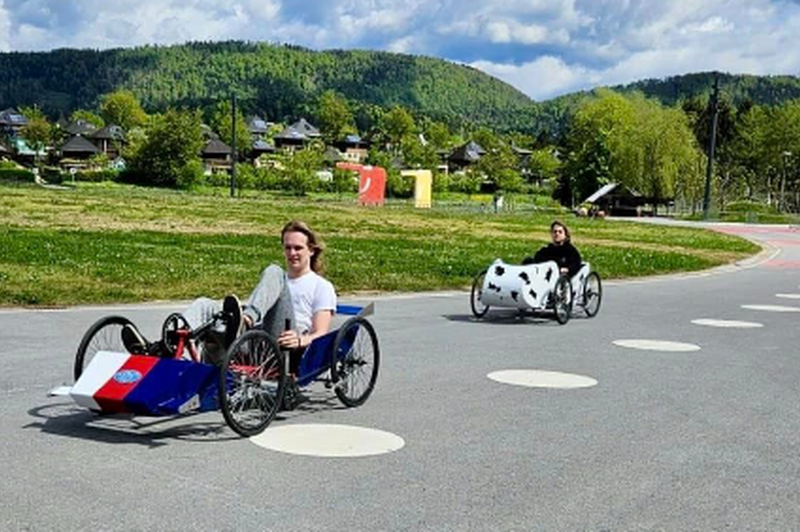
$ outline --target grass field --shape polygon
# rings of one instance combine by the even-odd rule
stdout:
[[[258,196],[230,199],[225,190],[202,194],[108,184],[84,185],[72,190],[49,190],[26,185],[0,185],[0,305],[56,305],[186,299],[201,295],[220,297],[229,292],[246,295],[267,263],[283,263],[278,234],[285,221],[300,217],[321,233],[326,243],[327,274],[342,293],[361,291],[413,291],[468,287],[473,274],[498,257],[515,262],[532,253],[548,240],[548,227],[554,215],[525,212],[496,214],[458,208],[417,210],[403,204],[380,208],[359,208],[350,200]],[[737,238],[696,229],[659,227],[612,221],[575,219],[570,216],[564,219],[573,230],[573,242],[605,279],[704,269],[739,259],[759,251],[755,245]]]

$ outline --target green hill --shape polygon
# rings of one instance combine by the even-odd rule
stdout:
[[[39,104],[50,115],[67,114],[77,108],[94,108],[100,95],[121,88],[130,89],[139,96],[146,110],[162,110],[169,106],[202,106],[229,97],[235,90],[246,112],[257,112],[272,120],[290,119],[307,112],[321,92],[334,88],[359,107],[403,105],[415,113],[457,125],[471,122],[506,129],[532,130],[536,107],[528,97],[511,86],[475,69],[434,58],[370,51],[313,51],[297,47],[261,43],[221,42],[117,49],[101,51],[64,49],[40,53],[0,53],[0,107]]]
[[[728,98],[735,106],[747,101],[763,105],[778,105],[784,102],[800,98],[800,78],[793,76],[761,76],[720,73],[720,90],[723,98]],[[608,87],[613,90],[624,93],[639,92],[668,106],[672,106],[684,100],[696,97],[706,100],[711,92],[715,75],[712,71],[668,77],[663,79],[646,79],[629,84]],[[574,111],[585,98],[591,95],[593,91],[584,91],[561,96],[541,103],[538,115],[537,128],[543,129],[554,135],[562,133],[569,122]]]

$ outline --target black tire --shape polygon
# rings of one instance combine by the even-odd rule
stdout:
[[[218,395],[220,408],[227,425],[238,434],[247,437],[261,433],[275,417],[282,403],[286,387],[286,365],[285,356],[274,339],[262,330],[254,329],[241,336],[233,343],[224,356],[220,371]]]
[[[338,332],[333,344],[331,355],[330,377],[336,394],[340,401],[347,407],[355,407],[364,403],[373,391],[378,376],[380,357],[378,339],[372,324],[363,317],[354,317],[345,322]]]
[[[471,290],[470,303],[473,315],[477,318],[481,318],[486,315],[490,307],[488,305],[484,305],[481,301],[482,292],[484,280],[487,270],[483,270],[476,275],[473,281]]]
[[[599,274],[595,272],[590,272],[584,283],[582,298],[584,310],[588,318],[594,317],[599,311],[602,300],[602,283]]]
[[[556,319],[560,325],[566,324],[570,318],[572,310],[573,300],[571,282],[568,278],[561,276],[558,280],[555,286],[553,294],[553,305]]]
[[[107,316],[94,323],[83,336],[76,353],[74,365],[74,378],[76,382],[98,351],[128,352],[122,341],[121,332],[123,327],[133,323],[128,319],[121,316]]]

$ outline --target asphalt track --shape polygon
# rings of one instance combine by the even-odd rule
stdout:
[[[721,230],[744,234],[768,245],[757,260],[700,274],[606,284],[602,307],[596,319],[575,318],[563,327],[552,321],[492,312],[484,322],[471,319],[465,292],[377,298],[374,321],[384,355],[377,390],[363,407],[345,410],[325,388],[313,388],[308,403],[275,421],[272,428],[327,424],[376,429],[401,437],[405,446],[387,454],[353,458],[309,457],[266,449],[233,434],[217,412],[172,419],[95,417],[62,398],[46,398],[48,389],[69,382],[74,351],[83,333],[94,320],[109,313],[126,314],[152,335],[173,306],[161,305],[38,311],[0,310],[2,445],[0,449],[0,530],[298,530],[564,531],[649,530],[800,530],[800,313],[757,310],[742,305],[764,305],[800,308],[800,300],[775,295],[800,294],[800,231],[790,227],[725,226]],[[597,381],[597,385],[570,389],[533,388],[500,383],[486,375],[506,370],[538,370],[569,373]],[[700,347],[693,351],[638,350],[614,344],[622,340],[651,340],[687,343]],[[691,323],[696,319],[745,321],[764,325],[756,328],[723,328]]]

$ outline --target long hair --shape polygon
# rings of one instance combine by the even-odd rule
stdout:
[[[571,242],[571,234],[567,226],[563,222],[556,220],[551,223],[550,228],[551,233],[555,227],[560,227],[564,230],[565,236],[565,242]]]
[[[310,266],[313,271],[321,275],[324,273],[325,267],[322,257],[324,249],[324,245],[316,233],[304,222],[297,220],[292,220],[283,227],[281,234],[281,241],[283,242],[285,234],[289,232],[296,232],[304,234],[307,238],[307,243],[311,253]]]

